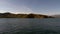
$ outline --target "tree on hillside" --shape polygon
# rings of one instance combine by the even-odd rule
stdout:
[[[27,14],[27,18],[34,18],[34,14],[29,14],[28,16]]]

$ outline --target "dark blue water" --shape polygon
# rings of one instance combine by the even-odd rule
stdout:
[[[27,19],[23,18],[0,18],[0,34],[60,34],[60,18],[54,18],[42,19],[31,19],[25,18]]]

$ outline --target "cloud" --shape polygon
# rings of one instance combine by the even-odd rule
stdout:
[[[33,13],[33,11],[29,8],[23,4],[21,3],[18,4],[17,2],[15,5],[15,2],[13,2],[6,0],[0,0],[0,12],[2,13],[6,12],[17,13],[28,13],[26,14],[31,13]]]
[[[18,13],[22,13],[26,14],[33,13],[33,11],[29,8],[25,6],[20,6],[17,8],[18,7],[13,7],[15,8],[10,11],[7,12]]]

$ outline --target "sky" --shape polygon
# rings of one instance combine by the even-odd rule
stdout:
[[[17,14],[18,13],[28,14],[31,13],[38,14],[51,15],[60,14],[60,0],[0,0],[0,13],[9,12]]]

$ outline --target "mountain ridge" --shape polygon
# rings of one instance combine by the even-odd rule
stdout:
[[[53,18],[55,17],[45,15],[39,14],[35,14],[31,13],[29,14],[15,14],[7,12],[8,13],[0,13],[0,18]]]

